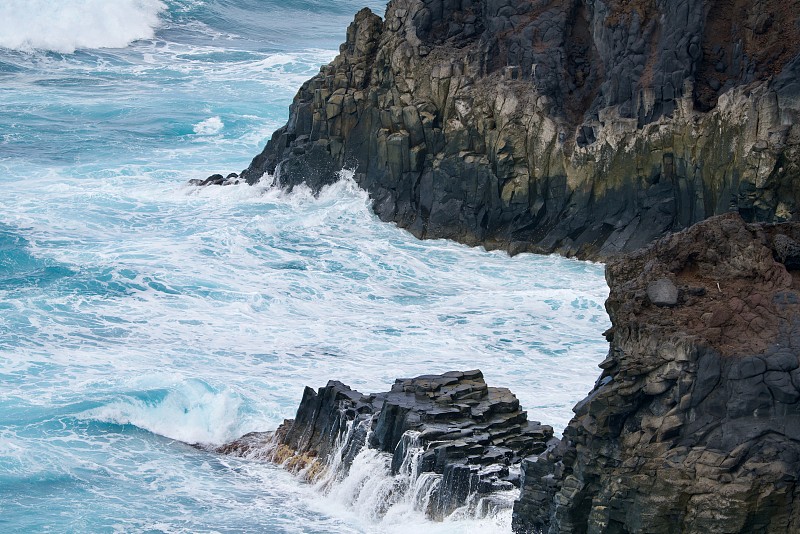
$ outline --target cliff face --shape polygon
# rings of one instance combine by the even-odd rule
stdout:
[[[521,496],[515,507],[515,528],[521,532],[579,533],[672,532],[800,532],[800,223],[758,224],[800,219],[800,1],[680,0],[539,0],[391,0],[383,20],[365,9],[358,14],[338,57],[299,90],[287,122],[242,175],[251,184],[268,171],[288,188],[303,182],[316,189],[336,180],[341,167],[355,169],[355,180],[372,195],[376,213],[422,237],[442,237],[490,247],[608,259],[610,352],[594,390],[577,407],[563,438],[522,462]]]
[[[578,533],[583,532],[713,533],[800,532],[800,374],[800,225],[748,225],[735,213],[704,221],[683,232],[660,239],[651,247],[607,264],[607,277],[611,291],[606,305],[614,326],[606,334],[612,343],[594,391],[574,408],[575,414],[559,446],[523,462],[523,490],[515,509],[515,528],[522,532]]]
[[[524,250],[601,258],[636,249],[662,235],[732,209],[753,222],[800,219],[800,127],[800,0],[631,0],[527,0],[391,0],[384,21],[367,10],[359,11],[337,58],[301,87],[291,106],[289,123],[279,130],[242,176],[252,183],[269,171],[286,187],[305,182],[315,189],[333,181],[341,167],[355,168],[355,180],[372,195],[376,213],[422,237],[442,237],[519,252]]]

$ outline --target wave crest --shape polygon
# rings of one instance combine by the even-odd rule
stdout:
[[[73,53],[76,49],[93,48],[121,48],[138,39],[152,38],[161,21],[159,15],[167,6],[160,0],[60,0],[56,3],[49,0],[4,0],[0,5],[0,47],[24,51],[45,50],[63,53]]]
[[[218,391],[202,380],[192,379],[178,383],[167,389],[148,390],[123,396],[102,406],[82,412],[77,418],[121,425],[129,424],[162,436],[191,444],[218,445],[241,435],[243,431],[238,427],[241,421],[242,399],[233,392],[226,390]]]

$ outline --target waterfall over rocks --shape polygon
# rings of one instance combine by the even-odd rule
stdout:
[[[480,370],[398,379],[389,392],[364,395],[337,381],[332,381],[317,391],[306,388],[295,419],[285,421],[275,433],[250,434],[217,449],[222,453],[269,460],[283,465],[354,507],[368,510],[376,519],[392,512],[393,507],[412,507],[435,519],[441,519],[456,513],[484,516],[510,507],[518,495],[520,462],[525,456],[542,452],[555,442],[552,427],[528,420],[517,399],[507,388],[487,387]]]

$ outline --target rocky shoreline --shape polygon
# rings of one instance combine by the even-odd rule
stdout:
[[[706,220],[683,232],[668,236],[639,252],[609,262],[606,273],[611,292],[606,306],[612,321],[609,356],[599,365],[603,370],[593,391],[574,408],[575,416],[566,429],[559,448],[523,463],[523,494],[515,509],[515,525],[519,532],[635,532],[664,533],[794,532],[800,530],[800,364],[798,358],[800,342],[800,224],[747,224],[735,213]]]
[[[343,477],[358,454],[371,449],[384,453],[390,474],[399,478],[397,493],[414,492],[417,508],[438,520],[461,507],[478,506],[491,510],[510,504],[500,496],[519,485],[520,497],[514,504],[514,531],[521,533],[771,533],[800,532],[800,223],[747,224],[735,213],[710,219],[607,265],[607,278],[611,291],[606,305],[613,325],[605,334],[611,345],[594,389],[573,410],[575,414],[559,440],[548,425],[528,421],[516,398],[507,389],[487,387],[479,370],[396,380],[390,392],[364,395],[336,381],[316,391],[307,387],[295,419],[286,421],[275,433],[250,434],[220,448],[217,452],[276,462],[315,481],[334,472]]]
[[[479,372],[458,372],[398,380],[389,392],[365,396],[336,381],[315,392],[307,387],[296,418],[272,433],[247,435],[218,451],[278,462],[312,480],[346,470],[363,450],[381,451],[402,489],[422,495],[415,504],[434,519],[519,486],[519,498],[514,505],[514,530],[521,533],[800,533],[800,222],[800,173],[800,1],[622,1],[391,0],[383,19],[365,9],[358,13],[335,60],[298,90],[287,122],[237,179],[253,184],[268,172],[282,188],[304,183],[316,191],[338,179],[341,168],[353,169],[355,181],[371,195],[375,213],[423,238],[442,238],[514,252],[547,252],[606,261],[610,294],[606,305],[613,327],[605,333],[611,347],[593,391],[574,407],[574,417],[559,440],[548,426],[529,422],[510,391],[486,386]],[[230,183],[219,174],[207,184]]]
[[[337,381],[332,381],[317,391],[306,387],[295,418],[284,422],[274,433],[254,433],[219,448],[220,453],[260,459],[278,463],[313,483],[324,477],[345,478],[356,457],[368,448],[386,454],[390,475],[407,482],[406,487],[398,488],[386,499],[396,499],[408,492],[417,492],[418,507],[431,518],[440,519],[482,497],[481,506],[489,509],[500,506],[502,501],[493,502],[491,497],[500,492],[506,492],[520,485],[519,466],[523,457],[544,451],[553,439],[552,427],[528,420],[517,399],[508,389],[487,386],[480,371],[473,370],[397,380],[389,392],[364,395]]]

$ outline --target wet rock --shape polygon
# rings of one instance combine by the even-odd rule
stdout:
[[[335,380],[317,391],[306,388],[295,419],[285,421],[275,433],[249,434],[216,450],[221,453],[260,458],[283,464],[295,471],[302,471],[311,478],[320,477],[331,465],[345,473],[363,446],[379,450],[390,456],[391,472],[396,475],[407,469],[410,455],[421,454],[417,477],[425,473],[437,474],[441,481],[426,511],[431,517],[442,518],[467,503],[471,495],[511,490],[520,478],[510,476],[509,466],[518,466],[523,457],[544,450],[553,435],[552,427],[528,420],[517,399],[508,389],[487,386],[479,369],[397,380],[389,392],[364,395]]]
[[[240,183],[239,176],[237,173],[229,173],[225,178],[220,174],[214,174],[203,180],[197,179],[192,179],[188,181],[189,185],[199,186],[220,185],[220,186],[235,185]]]

